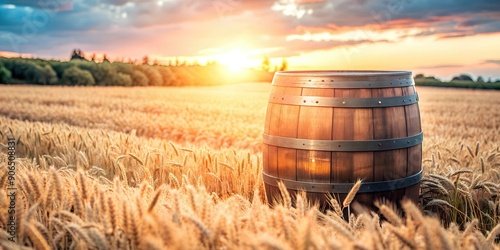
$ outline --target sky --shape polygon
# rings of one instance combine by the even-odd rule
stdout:
[[[415,74],[422,73],[446,80],[461,73],[467,73],[475,78],[480,75],[484,78],[500,79],[500,0],[225,0],[0,0],[0,56],[28,56],[68,60],[72,49],[79,48],[89,56],[94,53],[101,57],[105,52],[110,59],[126,58],[140,59],[145,55],[164,63],[175,57],[198,61],[217,60],[221,63],[235,67],[256,67],[264,57],[270,57],[272,63],[278,64],[286,57],[290,69],[315,70],[411,70]]]

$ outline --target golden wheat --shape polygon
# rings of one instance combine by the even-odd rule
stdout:
[[[17,232],[16,244],[9,243],[5,217],[0,220],[0,245],[4,248],[76,249],[81,248],[110,249],[318,249],[437,249],[441,248],[462,249],[476,248],[499,249],[500,197],[500,145],[500,109],[490,107],[499,105],[500,93],[483,91],[479,94],[463,90],[437,91],[419,87],[423,127],[426,137],[423,150],[425,178],[423,182],[420,208],[410,202],[403,203],[404,216],[399,215],[389,204],[379,204],[380,211],[386,220],[381,222],[378,215],[365,210],[344,220],[340,205],[334,197],[329,197],[335,211],[321,212],[300,193],[294,204],[286,188],[280,184],[281,196],[273,207],[268,206],[261,177],[262,167],[260,144],[269,87],[265,85],[239,85],[239,89],[232,87],[194,88],[114,88],[4,87],[0,93],[0,156],[1,174],[0,211],[7,215],[8,205],[5,190],[7,183],[3,166],[7,166],[6,137],[13,137],[18,141],[16,152],[18,199],[16,205]],[[350,201],[342,206],[356,208]],[[348,195],[354,198],[355,189]]]

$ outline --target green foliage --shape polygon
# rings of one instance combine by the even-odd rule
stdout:
[[[74,66],[74,64],[73,64],[76,60],[77,59],[73,60],[72,59],[72,63],[56,61],[50,61],[48,62],[56,73],[58,78],[61,79],[65,70],[69,68]]]
[[[159,86],[163,85],[163,81],[162,76],[154,66],[144,65],[139,65],[141,66],[137,66],[137,70],[139,70],[144,73],[145,76],[147,77],[149,85],[152,86]]]
[[[35,84],[46,85],[52,85],[57,83],[58,81],[57,75],[50,65],[46,65],[42,66],[35,64],[33,66],[28,69],[25,73],[26,75],[26,79]]]
[[[109,86],[132,86],[132,78],[130,75],[118,72],[112,74],[109,82]]]
[[[83,70],[75,66],[74,66],[65,70],[62,76],[61,83],[65,85],[77,85],[88,86],[95,85],[95,81],[92,75],[89,71],[85,70]]]
[[[452,80],[453,81],[462,81],[473,82],[473,81],[472,77],[466,74],[461,74],[461,75],[453,77]]]
[[[134,71],[134,66],[133,64],[118,62],[113,62],[112,64],[115,68],[117,72],[122,73],[129,75],[132,75]]]
[[[173,67],[157,67],[157,69],[161,76],[163,80],[163,86],[177,86],[181,84],[178,80],[177,76],[176,75],[172,70]]]
[[[148,86],[148,84],[149,82],[147,77],[143,72],[139,71],[134,71],[132,76],[131,77],[134,84],[134,85],[139,86]]]
[[[11,71],[11,77],[20,80],[24,80],[28,82],[33,84],[50,85],[58,83],[58,78],[56,73],[49,63],[46,61],[38,59],[31,59],[9,58],[2,58],[2,62],[7,70]]]
[[[2,65],[0,65],[0,84],[8,84],[11,79],[11,72],[6,68]]]

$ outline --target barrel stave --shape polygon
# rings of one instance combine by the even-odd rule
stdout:
[[[300,106],[300,113],[298,123],[298,138],[324,140],[332,140],[332,120],[333,108],[327,107],[314,107]],[[331,163],[331,152],[326,151],[306,150],[298,150],[297,161],[297,180],[302,181],[318,183],[330,183]],[[320,89],[302,88],[302,96],[310,96],[333,97],[334,93],[334,89]],[[312,200],[317,200],[321,202],[325,201],[325,194],[315,193],[307,196]]]

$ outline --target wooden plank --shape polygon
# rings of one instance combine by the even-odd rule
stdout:
[[[335,108],[334,111],[332,136],[334,140],[373,140],[373,114],[372,109],[354,108]],[[373,152],[332,152],[332,180],[335,182],[341,182],[354,183],[359,177],[365,181],[373,181]],[[372,94],[370,89],[337,89],[335,92],[335,97],[352,98],[370,98]],[[358,194],[355,200],[365,205],[371,203],[372,198],[372,194]]]
[[[407,126],[407,136],[411,136],[417,134],[421,132],[421,122],[418,104],[413,104],[405,107],[406,118]],[[418,145],[408,149],[407,176],[415,174],[419,172],[422,168],[422,145]],[[417,203],[419,197],[420,185],[414,185],[407,188],[406,191],[405,196]],[[415,94],[415,88],[412,86],[403,89],[403,94],[408,95]]]
[[[421,132],[421,122],[418,104],[413,104],[411,105],[405,106],[406,119],[407,127],[407,136],[415,135]],[[407,174],[410,175],[417,173],[421,170],[422,161],[422,154],[421,145],[409,148],[408,157],[408,169]],[[414,94],[415,90],[413,86],[404,89],[404,94],[407,95]]]
[[[277,176],[278,161],[277,160],[277,147],[275,146],[264,145],[263,157],[264,155],[263,164],[264,164],[263,169],[264,173],[266,173],[272,176]],[[268,105],[266,116],[265,132],[272,135],[276,135],[279,128],[279,118],[281,110],[281,105],[270,103]],[[274,198],[279,192],[278,188],[267,184],[265,184],[266,195],[268,200],[268,204],[273,204]],[[271,93],[283,93],[285,88],[279,87],[274,87],[274,85],[271,89]]]
[[[267,175],[268,174],[276,177],[278,174],[278,147],[274,146],[268,146],[268,160],[269,162]]]
[[[278,161],[278,150],[277,152],[278,147],[274,146],[268,146],[268,151],[269,165],[267,173],[268,174],[272,176],[277,176],[277,172],[278,166],[277,167]],[[276,187],[269,185],[266,184],[266,195],[268,199],[269,204],[273,204],[274,200],[274,198],[275,198],[277,194],[279,197],[279,189]]]
[[[293,105],[281,105],[280,122],[279,120],[280,126],[278,133],[279,136],[297,138],[297,130],[299,117],[299,113],[300,107]],[[278,147],[278,177],[292,180],[296,180],[297,156],[297,150],[295,149],[286,148]],[[283,93],[288,95],[301,96],[302,88],[285,87]]]
[[[331,153],[324,151],[318,151],[298,150],[297,161],[297,179],[300,181],[304,181],[322,183],[326,183],[330,182],[330,169]]]
[[[298,128],[298,138],[309,139],[328,140],[332,140],[332,118],[333,108],[325,107],[310,107],[302,106],[300,109]],[[330,183],[331,156],[331,152],[324,151],[304,150],[298,150],[297,155],[297,180],[302,181],[318,183]],[[334,93],[334,89],[310,89],[304,88],[301,96],[313,96],[332,97]],[[312,194],[308,194],[308,198],[313,201],[318,201],[324,204],[326,200],[325,198],[325,194],[314,193]]]
[[[269,126],[271,119],[270,119],[272,111],[272,109],[274,106],[274,104],[268,102],[268,104],[267,108],[265,121],[264,130],[265,133],[269,133]],[[272,87],[271,88],[269,96],[270,95],[275,94],[278,88],[274,86]]]
[[[277,135],[280,127],[279,125],[281,109],[281,105],[277,104],[269,103],[270,110],[269,121],[269,125],[268,134],[273,135]],[[267,173],[272,176],[277,176],[278,163],[277,146],[268,146],[268,162]],[[281,87],[276,87],[275,90],[276,93],[283,93],[285,88]]]
[[[265,144],[262,144],[263,167],[263,172],[265,173],[269,173],[269,145]]]
[[[399,106],[401,107],[373,108],[374,122],[374,139],[388,139],[406,137],[407,131],[405,112],[405,106]],[[408,149],[400,149],[396,150],[374,152],[374,181],[379,181],[392,180],[406,177],[407,161]],[[372,93],[373,97],[381,97],[402,96],[403,94],[401,88],[388,88],[384,89],[372,89]],[[401,200],[405,193],[405,189],[388,192],[374,194],[374,199],[378,199],[383,197],[393,201],[397,201]]]
[[[273,135],[278,135],[278,134],[280,127],[280,117],[282,105],[280,104],[268,103],[268,109],[270,110],[269,115],[268,134]],[[286,88],[282,87],[273,87],[274,90],[276,94],[283,94]]]

